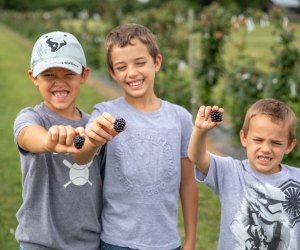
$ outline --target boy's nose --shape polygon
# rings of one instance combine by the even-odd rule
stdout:
[[[128,71],[128,76],[135,76],[137,74],[137,70],[135,66],[128,66],[128,70],[127,73]]]
[[[263,143],[261,147],[261,150],[265,153],[269,153],[270,151],[270,147],[268,143]]]

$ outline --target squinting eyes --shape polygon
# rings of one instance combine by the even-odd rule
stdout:
[[[127,66],[125,65],[123,66],[121,66],[114,68],[119,71],[123,71],[127,69]],[[135,64],[137,67],[141,67],[145,65],[147,62],[143,62],[145,61],[141,62],[136,62],[136,64]]]
[[[60,77],[53,74],[45,74],[40,76],[46,79],[53,79],[60,78]],[[68,73],[70,74],[67,74],[61,77],[62,78],[70,78],[76,75],[77,74],[72,73]]]
[[[261,139],[253,139],[254,142],[258,143],[262,143],[264,141]],[[274,145],[278,145],[279,146],[283,145],[283,143],[279,142],[270,142]]]

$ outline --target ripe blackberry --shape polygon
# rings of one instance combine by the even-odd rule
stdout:
[[[222,113],[218,111],[212,111],[210,115],[211,117],[212,122],[221,122],[222,120]]]
[[[117,118],[114,124],[114,127],[115,131],[119,133],[123,131],[126,124],[125,120],[123,118],[119,118],[118,120]]]
[[[74,147],[78,149],[82,148],[84,144],[85,140],[85,137],[80,136],[76,136],[74,140]]]

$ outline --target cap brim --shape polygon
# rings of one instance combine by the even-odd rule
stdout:
[[[48,59],[40,62],[36,64],[32,70],[33,72],[32,74],[34,78],[44,71],[50,68],[58,67],[60,68],[64,68],[72,71],[77,74],[81,74],[82,72],[82,68],[83,66],[78,62],[69,58],[50,58]]]

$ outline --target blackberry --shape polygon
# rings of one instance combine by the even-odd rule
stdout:
[[[211,117],[212,122],[221,122],[222,120],[222,113],[218,111],[212,111],[210,115]]]
[[[74,140],[74,147],[77,149],[79,149],[83,147],[85,141],[85,137],[80,136],[76,136]]]
[[[123,118],[119,118],[118,120],[117,118],[114,124],[114,127],[115,131],[119,133],[123,131],[126,124],[125,120]]]

